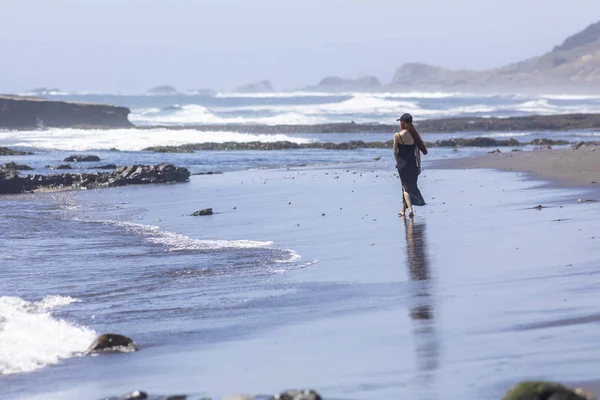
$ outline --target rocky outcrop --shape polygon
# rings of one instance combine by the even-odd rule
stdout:
[[[409,63],[402,66],[397,70],[390,84],[390,90],[405,90],[409,89],[430,90],[493,90],[501,92],[541,88],[548,90],[556,89],[567,90],[571,88],[582,90],[587,90],[591,87],[600,87],[600,22],[588,26],[585,30],[566,39],[562,44],[557,46],[551,51],[543,55],[495,69],[479,71],[467,70],[454,70],[418,63]]]
[[[300,144],[288,141],[268,142],[239,142],[207,143],[189,144],[177,146],[159,146],[146,148],[145,151],[149,151],[171,153],[190,153],[196,151],[212,151],[259,150],[270,151],[274,150],[307,149],[344,150],[352,150],[369,148],[378,149],[391,149],[393,146],[393,140],[387,141],[377,141],[373,142],[355,141],[340,143],[323,142],[303,143]],[[514,139],[502,140],[484,137],[477,137],[475,138],[456,138],[431,142],[425,142],[427,147],[457,148],[462,147],[519,147],[525,145],[540,145],[543,140],[543,145],[566,145],[570,143],[562,140],[538,139],[531,142],[520,142]]]
[[[0,169],[0,194],[12,194],[21,193],[23,190],[24,183],[20,177],[17,170],[4,169]]]
[[[162,86],[157,86],[150,89],[146,92],[148,95],[163,96],[173,95],[178,93],[178,91],[173,87],[169,85],[160,85]]]
[[[61,170],[72,169],[72,166],[68,164],[62,164],[60,165],[47,165],[46,168],[48,169],[57,170]]]
[[[414,124],[421,133],[487,132],[534,131],[558,131],[600,129],[600,114],[558,114],[556,115],[539,115],[519,117],[496,118],[492,117],[466,117],[424,120]],[[337,123],[311,125],[224,124],[171,126],[141,126],[137,129],[150,129],[185,130],[192,129],[200,131],[221,132],[236,132],[258,134],[289,134],[310,132],[315,133],[385,133],[391,135],[399,130],[399,126],[395,124],[361,124],[353,122]]]
[[[93,169],[108,170],[115,170],[117,167],[117,165],[113,164],[108,164],[104,165],[100,165],[90,166],[89,169]]]
[[[316,86],[312,86],[305,88],[305,90],[312,91],[338,92],[355,91],[370,91],[379,89],[381,87],[381,83],[377,77],[373,76],[366,76],[355,79],[347,79],[336,77],[327,77],[320,81]]]
[[[269,93],[274,91],[272,84],[268,80],[264,80],[259,82],[247,84],[237,88],[234,92],[243,93]]]
[[[160,183],[189,182],[190,173],[186,168],[178,167],[168,164],[159,164],[153,166],[135,165],[117,168],[113,173],[106,172],[71,174],[41,175],[29,175],[21,177],[16,170],[8,169],[0,169],[0,194],[9,194],[29,192],[43,189],[47,190],[114,187],[129,185]]]
[[[584,389],[572,389],[560,384],[554,382],[536,381],[526,381],[518,384],[506,393],[502,400],[596,400],[596,398],[588,391]]]
[[[64,128],[71,127],[94,128],[121,128],[134,126],[128,121],[129,108],[109,105],[81,103],[49,100],[38,98],[11,96],[0,96],[0,128],[19,129],[35,129],[43,127],[59,127]]]
[[[22,164],[17,164],[14,162],[10,162],[2,165],[0,165],[0,169],[19,170],[31,170],[34,169],[30,167],[30,166]]]
[[[72,155],[67,157],[62,161],[67,162],[96,162],[101,161],[100,157],[93,155]]]
[[[212,208],[208,208],[206,209],[199,210],[195,212],[190,216],[206,216],[213,215],[213,211]]]
[[[27,155],[31,155],[34,153],[28,152],[18,151],[12,150],[8,148],[4,147],[0,147],[0,156],[16,156]]]
[[[128,337],[122,335],[116,334],[103,334],[96,339],[90,346],[86,352],[86,354],[102,352],[130,352],[137,351],[138,347],[133,340]]]

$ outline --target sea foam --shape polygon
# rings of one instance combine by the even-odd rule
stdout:
[[[139,151],[151,146],[175,146],[184,144],[212,142],[216,143],[231,142],[267,142],[288,141],[296,143],[306,143],[313,142],[313,139],[281,134],[251,134],[231,132],[206,132],[190,129],[177,130],[155,129],[126,129],[92,130],[51,128],[46,130],[18,131],[0,131],[0,146],[19,146],[43,149],[50,149],[70,151],[105,150],[113,148],[124,151]]]
[[[0,297],[0,375],[33,371],[58,362],[63,359],[79,355],[88,348],[96,336],[94,331],[54,317],[50,311],[78,301],[72,297],[55,295],[50,295],[37,302],[27,301],[18,297]]]

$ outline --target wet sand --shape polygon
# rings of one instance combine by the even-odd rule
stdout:
[[[73,194],[80,201],[113,205],[111,213],[138,215],[137,223],[159,225],[161,229],[195,238],[274,240],[274,246],[294,250],[306,261],[317,262],[300,269],[286,271],[283,263],[281,274],[262,278],[223,297],[246,297],[243,318],[231,318],[224,314],[209,314],[176,325],[161,317],[131,324],[124,317],[138,311],[135,303],[105,304],[105,308],[121,308],[123,323],[109,326],[111,331],[122,331],[136,339],[144,351],[118,356],[75,358],[35,373],[9,377],[12,398],[49,399],[103,398],[141,388],[153,393],[189,393],[194,400],[206,395],[217,399],[236,392],[270,394],[289,387],[313,387],[328,399],[416,398],[439,399],[477,398],[483,400],[498,399],[515,382],[526,379],[552,379],[567,383],[598,380],[596,362],[600,354],[596,344],[600,328],[596,322],[600,232],[597,225],[600,204],[579,204],[565,198],[565,191],[555,188],[534,189],[538,183],[520,180],[516,174],[476,170],[425,170],[419,185],[429,205],[417,209],[413,222],[396,216],[401,204],[399,180],[390,165],[375,168],[264,170],[194,177],[188,185],[125,188]],[[188,213],[204,207],[213,207],[216,215],[193,219]],[[536,211],[531,206],[551,201],[564,206]],[[203,306],[193,297],[186,297],[189,309]]]
[[[594,144],[577,148],[546,150],[537,150],[529,152],[514,152],[490,154],[469,158],[448,160],[439,162],[436,166],[440,168],[461,169],[479,168],[488,169],[495,169],[507,171],[523,172],[538,180],[549,181],[553,184],[564,187],[575,186],[595,188],[600,188],[600,145],[597,151]]]

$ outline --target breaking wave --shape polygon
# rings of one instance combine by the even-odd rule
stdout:
[[[19,131],[0,131],[0,146],[14,146],[71,151],[106,150],[114,148],[124,151],[138,151],[151,146],[174,146],[192,143],[199,143],[212,142],[216,143],[231,142],[267,142],[288,141],[300,144],[315,141],[312,139],[281,134],[251,134],[231,132],[204,132],[191,129],[176,130],[154,129],[121,129],[99,130],[66,129],[53,128],[45,130]]]
[[[95,332],[67,321],[55,318],[52,314],[52,310],[66,306],[79,300],[67,296],[50,295],[37,302],[27,301],[18,297],[0,297],[0,375],[34,371],[45,366],[58,363],[60,360],[79,355],[88,348],[96,336]]]

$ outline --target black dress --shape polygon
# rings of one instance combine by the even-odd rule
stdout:
[[[417,148],[416,144],[409,145],[403,144],[398,144],[396,154],[398,163],[397,168],[399,172],[400,178],[402,184],[403,190],[410,194],[412,204],[416,206],[423,206],[426,204],[417,185],[419,173],[416,155]],[[403,202],[406,206],[406,202],[403,195]],[[401,137],[398,138],[403,142]]]

